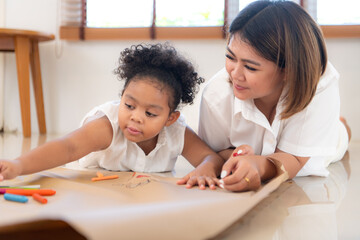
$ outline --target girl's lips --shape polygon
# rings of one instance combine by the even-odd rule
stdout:
[[[243,90],[248,89],[246,88],[236,84],[234,84],[235,89],[240,91]]]
[[[133,135],[137,135],[141,133],[140,131],[135,128],[131,127],[127,127],[127,131],[131,134]]]

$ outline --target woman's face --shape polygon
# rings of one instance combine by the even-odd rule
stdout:
[[[226,69],[230,77],[232,83],[234,95],[239,99],[244,100],[251,99],[265,101],[271,103],[277,103],[282,91],[284,84],[284,73],[277,66],[274,62],[269,61],[256,53],[256,51],[248,44],[240,39],[239,37],[233,36],[230,40],[227,48],[226,59]]]

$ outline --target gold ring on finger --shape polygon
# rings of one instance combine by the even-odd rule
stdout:
[[[248,183],[250,183],[250,179],[246,177],[243,179]]]

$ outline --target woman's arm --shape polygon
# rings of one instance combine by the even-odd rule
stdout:
[[[221,182],[224,188],[231,191],[240,191],[255,190],[259,188],[262,181],[265,181],[275,177],[277,173],[277,169],[274,163],[275,161],[280,162],[288,173],[290,178],[295,177],[298,172],[305,164],[308,161],[309,157],[299,157],[280,151],[278,148],[275,153],[265,156],[256,155],[236,156],[237,157],[231,156],[229,160],[224,165],[222,171],[226,171],[226,177],[223,178]]]
[[[19,157],[14,160],[4,160],[0,161],[0,180],[13,178],[20,175],[30,174],[62,165],[76,160],[92,152],[107,148],[111,144],[113,131],[110,122],[106,116],[103,116],[94,120],[90,121],[78,129],[63,137],[44,144]]]

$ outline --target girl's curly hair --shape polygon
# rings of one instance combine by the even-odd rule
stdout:
[[[198,91],[198,85],[204,82],[203,78],[198,76],[198,72],[195,72],[194,67],[190,61],[186,60],[183,56],[179,55],[175,48],[166,43],[164,44],[145,44],[133,45],[129,48],[127,48],[121,52],[119,60],[119,65],[114,72],[121,79],[125,79],[124,91],[128,85],[134,78],[150,77],[155,79],[166,86],[172,93],[172,98],[169,103],[169,106],[172,112],[177,108],[180,103],[187,104],[192,104],[196,94]]]

